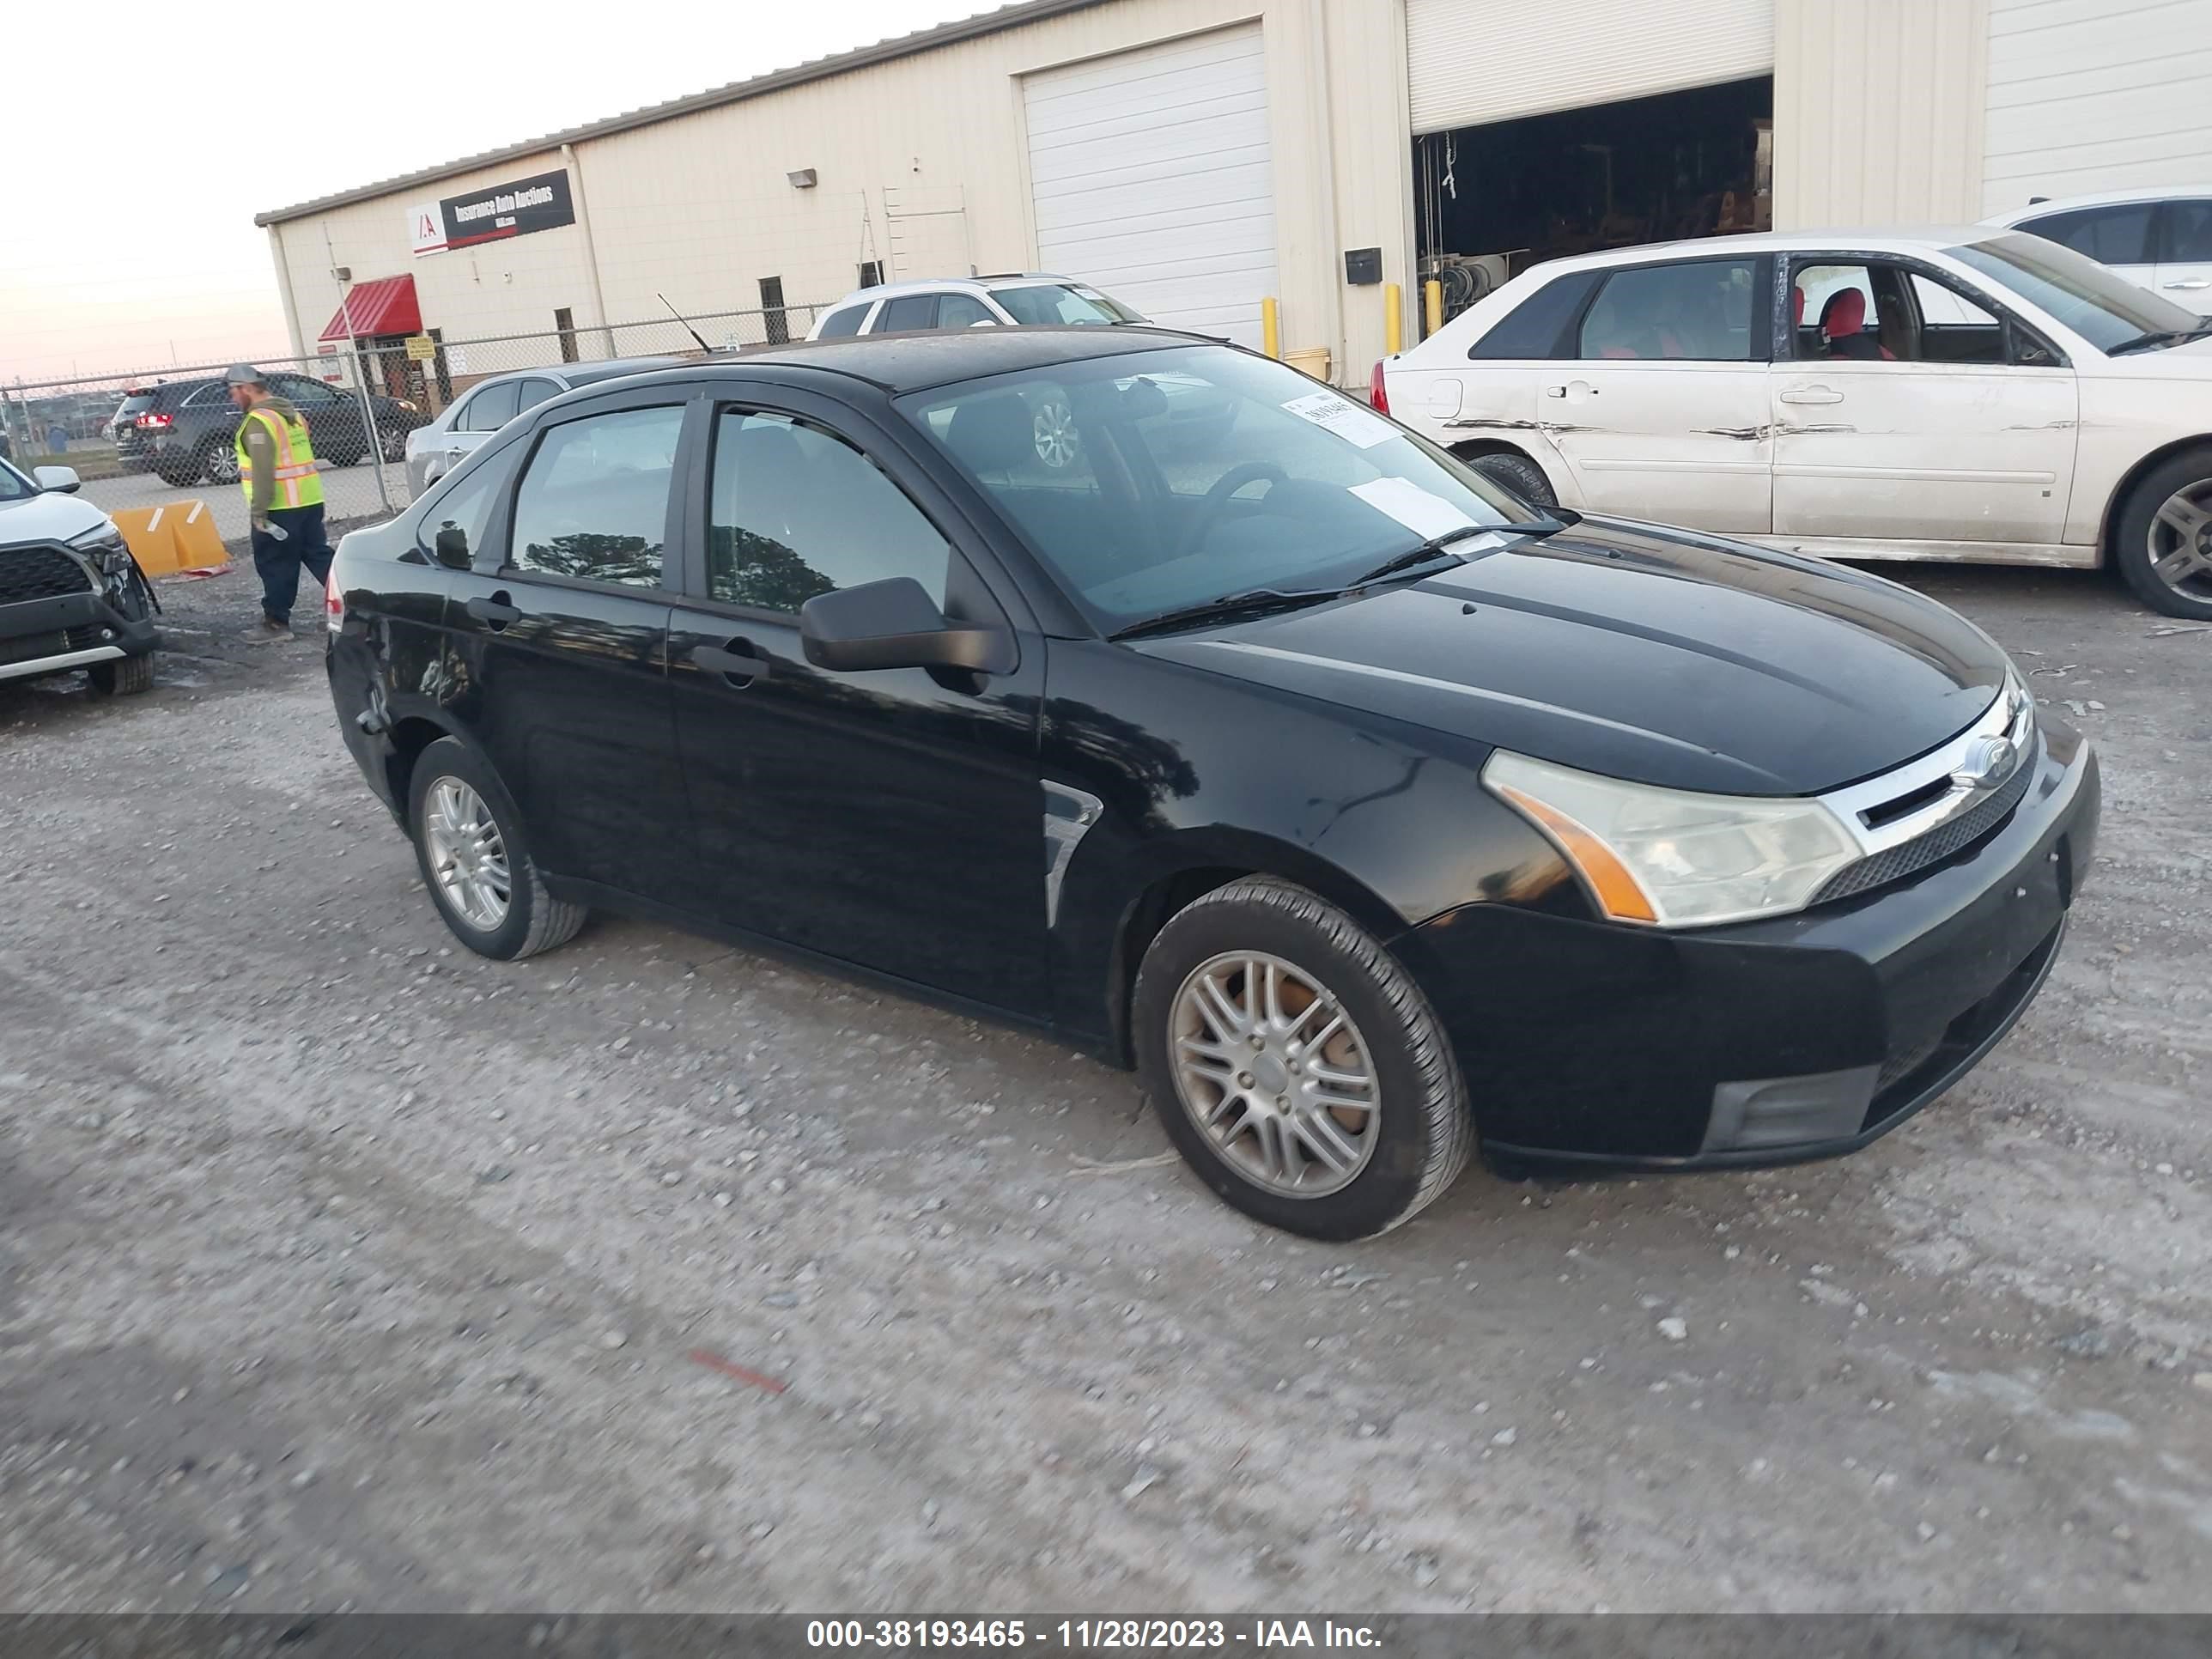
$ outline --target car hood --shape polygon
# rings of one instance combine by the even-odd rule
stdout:
[[[1615,777],[1668,787],[1757,795],[1814,794],[1877,774],[1938,746],[1978,718],[2002,688],[2010,664],[1995,642],[1956,613],[1899,585],[1839,567],[1658,526],[1586,520],[1546,538],[1513,544],[1433,576],[1249,623],[1135,641],[1132,647],[1165,659]]]
[[[0,501],[0,549],[13,544],[52,541],[66,542],[100,527],[108,522],[107,515],[97,507],[77,497],[60,493],[43,493],[20,499]]]

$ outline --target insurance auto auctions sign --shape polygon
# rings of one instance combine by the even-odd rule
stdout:
[[[465,247],[572,224],[575,217],[568,174],[561,169],[473,193],[410,207],[408,210],[413,252],[418,256]]]

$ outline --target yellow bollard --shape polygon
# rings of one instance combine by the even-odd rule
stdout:
[[[1274,297],[1267,297],[1261,302],[1263,353],[1272,358],[1280,358],[1279,303]]]
[[[172,521],[179,569],[183,572],[215,574],[228,568],[231,557],[215,524],[214,514],[204,501],[196,499],[179,506],[180,515]]]
[[[1443,325],[1442,286],[1440,281],[1431,280],[1424,284],[1425,321],[1425,335],[1433,335]]]
[[[141,571],[150,578],[187,573],[214,573],[229,568],[229,556],[205,502],[196,499],[185,502],[150,507],[121,509],[111,514]]]
[[[1402,293],[1400,284],[1386,283],[1382,289],[1386,310],[1385,325],[1385,343],[1386,356],[1396,356],[1402,349]]]

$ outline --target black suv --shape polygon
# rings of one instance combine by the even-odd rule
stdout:
[[[154,472],[167,483],[179,486],[203,479],[221,484],[237,482],[234,442],[240,416],[222,376],[156,382],[129,390],[113,420],[118,462],[125,472]],[[406,435],[427,419],[414,403],[382,395],[369,398],[376,433],[374,445],[365,437],[358,394],[301,374],[271,374],[270,389],[291,401],[306,417],[318,458],[339,465],[355,465],[374,453],[389,461],[404,460]]]

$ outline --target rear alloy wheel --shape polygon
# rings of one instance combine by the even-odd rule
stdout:
[[[207,447],[199,471],[210,483],[226,485],[237,483],[240,476],[234,449],[219,442]]]
[[[2212,620],[2212,449],[2197,449],[2176,457],[2148,472],[2130,495],[2115,526],[2114,559],[2123,576],[2142,600],[2166,616]]]
[[[381,459],[386,463],[404,462],[406,457],[406,432],[397,428],[386,428],[381,433],[380,441]]]
[[[1132,1020],[1140,1071],[1165,1132],[1206,1183],[1236,1208],[1292,1232],[1330,1241],[1364,1237],[1398,1225],[1441,1194],[1467,1163],[1474,1138],[1462,1083],[1448,1041],[1421,992],[1393,957],[1345,914],[1305,890],[1269,878],[1248,878],[1208,893],[1170,920],[1147,951],[1138,977]]]
[[[1039,404],[1033,416],[1033,432],[1036,455],[1046,466],[1057,470],[1065,468],[1074,462],[1079,447],[1079,436],[1070,406],[1063,398],[1053,397]]]
[[[409,816],[423,880],[450,929],[468,947],[492,959],[517,960],[558,945],[574,936],[586,915],[583,907],[552,898],[520,837],[518,817],[505,791],[477,753],[455,738],[442,738],[425,749],[412,771]]]

